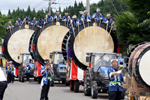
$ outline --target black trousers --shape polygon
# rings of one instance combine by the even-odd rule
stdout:
[[[3,96],[6,88],[7,88],[7,81],[4,81],[0,82],[0,100],[3,100]]]
[[[109,100],[121,100],[121,91],[109,91]]]
[[[9,84],[11,81],[11,73],[7,73],[7,83]]]
[[[29,81],[30,75],[29,73],[26,73],[27,81]]]
[[[41,96],[40,100],[44,100],[48,100],[48,94],[50,87],[49,80],[47,85],[44,84],[42,88],[41,95]],[[44,99],[44,98],[45,98],[46,99]]]
[[[14,75],[11,74],[11,82],[14,83]]]

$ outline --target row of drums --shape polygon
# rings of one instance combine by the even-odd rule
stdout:
[[[66,60],[67,63],[67,58],[70,57],[74,61],[77,66],[86,71],[88,64],[86,61],[86,53],[89,52],[103,52],[112,53],[117,52],[118,44],[117,36],[116,35],[115,31],[113,31],[105,24],[97,22],[93,22],[88,22],[81,25],[74,30],[67,24],[69,23],[61,22],[53,22],[45,24],[41,29],[30,25],[23,24],[22,26],[18,26],[14,27],[11,31],[9,31],[5,37],[3,47],[3,53],[7,60],[9,60],[13,61],[13,62],[16,67],[20,66],[21,62],[21,60],[17,57],[21,54],[19,53],[29,52],[32,56],[33,59],[39,61],[43,66],[44,64],[44,59],[50,59],[50,53],[56,51],[61,51],[65,60]],[[148,56],[150,52],[148,50],[150,47],[150,43],[143,43],[134,47],[131,52],[129,56],[129,64],[128,62],[129,68],[129,73],[135,77],[138,83],[139,83],[148,88],[150,88],[150,82],[147,76],[149,71],[148,69],[150,64],[148,61]]]

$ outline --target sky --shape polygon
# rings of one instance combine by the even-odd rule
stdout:
[[[32,10],[34,8],[37,10],[35,11],[42,9],[42,7],[45,11],[48,6],[48,1],[50,0],[0,0],[1,4],[0,2],[0,9],[2,14],[6,14],[7,15],[9,9],[12,11],[14,8],[15,10],[19,7],[21,9],[25,9],[26,11],[29,4]],[[70,5],[72,5],[73,7],[75,0],[53,0],[51,1],[59,4],[52,4],[52,8],[55,10],[59,8],[59,6],[62,8],[64,8]],[[90,4],[95,3],[97,3],[101,0],[90,0]],[[85,6],[86,6],[86,0],[76,0],[77,2],[77,3],[82,1]]]

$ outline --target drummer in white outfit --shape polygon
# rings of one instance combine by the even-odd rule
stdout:
[[[3,100],[3,96],[6,88],[7,88],[7,81],[3,71],[2,70],[1,65],[0,67],[0,100]]]

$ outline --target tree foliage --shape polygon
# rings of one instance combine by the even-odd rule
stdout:
[[[4,37],[6,33],[6,29],[8,22],[7,17],[4,15],[0,15],[0,39],[4,38]]]
[[[117,33],[120,43],[123,49],[124,47],[125,49],[125,45],[136,44],[141,43],[139,42],[150,41],[150,37],[149,32],[150,32],[149,28],[150,24],[149,13],[148,13],[150,9],[150,6],[148,5],[148,1],[142,2],[144,1],[138,0],[125,0],[125,1],[127,4],[129,8],[127,9],[130,10],[123,13],[118,17],[116,15],[117,21],[116,20],[117,29]]]

